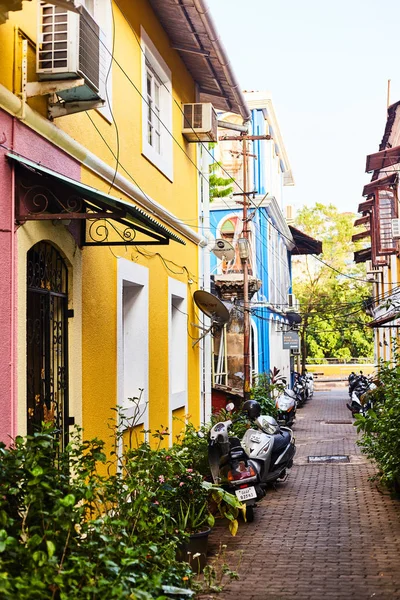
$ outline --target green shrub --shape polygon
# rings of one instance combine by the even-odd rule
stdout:
[[[257,401],[261,406],[261,413],[268,416],[276,417],[277,412],[276,405],[276,400],[283,392],[287,386],[286,378],[280,374],[280,370],[275,367],[268,373],[260,373],[255,378],[255,385],[251,388],[250,393],[251,398]]]
[[[378,475],[382,483],[395,492],[400,493],[400,438],[399,434],[400,428],[400,355],[396,353],[395,361],[391,364],[387,362],[379,364],[379,381],[378,386],[374,391],[369,393],[373,400],[373,408],[367,412],[366,416],[356,415],[355,423],[358,431],[363,433],[358,443],[364,453],[378,465]]]
[[[167,432],[158,431],[152,436],[159,442],[154,449],[146,440],[137,447],[132,447],[132,436],[126,435],[136,423],[118,411],[119,427],[112,426],[113,450],[107,459],[104,442],[99,440],[81,441],[82,432],[76,428],[67,447],[60,450],[57,432],[48,427],[26,438],[18,437],[10,448],[0,445],[0,596],[2,600],[123,600],[149,600],[166,598],[163,593],[165,585],[180,589],[191,585],[193,574],[187,563],[176,561],[177,551],[188,535],[212,525],[215,519],[210,511],[210,499],[216,504],[221,515],[227,518],[231,534],[236,534],[238,511],[244,509],[235,497],[204,481],[204,477],[192,467],[191,447],[176,445],[167,449],[160,447]],[[123,444],[127,436],[129,445]]]
[[[120,472],[104,476],[99,473],[98,467],[106,463],[103,442],[96,440],[80,442],[80,432],[75,432],[72,441],[65,451],[59,450],[54,431],[47,430],[24,438],[18,437],[11,448],[0,446],[0,597],[5,600],[42,600],[46,599],[75,600],[117,599],[146,600],[163,597],[162,585],[182,586],[184,581],[190,581],[191,573],[187,564],[176,561],[176,551],[184,536],[174,523],[166,504],[156,501],[157,483],[152,474],[154,454],[148,447],[138,450],[137,461],[131,469],[131,479],[127,480]],[[161,455],[157,458],[159,463],[165,458]]]

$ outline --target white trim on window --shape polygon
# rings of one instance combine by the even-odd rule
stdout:
[[[117,274],[117,393],[118,405],[124,408],[126,416],[133,416],[134,408],[133,403],[128,400],[129,397],[139,396],[141,389],[140,411],[142,415],[139,423],[146,431],[149,427],[148,400],[149,376],[149,273],[147,268],[118,257]]]
[[[173,181],[173,142],[171,134],[172,130],[172,92],[171,71],[143,28],[141,26],[142,71],[142,154],[171,181]]]
[[[168,327],[169,337],[168,341],[169,355],[169,429],[172,433],[172,416],[173,410],[184,407],[187,414],[188,406],[188,348],[187,325],[187,286],[183,283],[172,278],[169,278],[168,293]]]

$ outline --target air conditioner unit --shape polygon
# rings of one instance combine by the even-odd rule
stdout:
[[[400,220],[399,218],[395,218],[391,220],[392,230],[392,235],[393,239],[400,239]]]
[[[290,293],[289,295],[288,293],[287,307],[287,311],[291,312],[293,311],[295,312],[299,310],[300,305],[298,300],[294,294]]]
[[[214,142],[218,140],[217,134],[218,130],[217,121],[217,115],[212,103],[193,103],[189,104],[183,104],[183,126],[182,133],[188,142]]]
[[[60,6],[41,2],[39,8],[39,30],[38,34],[39,46],[37,54],[37,74],[40,81],[55,80],[84,79],[85,85],[55,92],[66,102],[105,100],[107,53],[105,42],[105,36],[89,12],[82,6],[77,6],[77,13]]]

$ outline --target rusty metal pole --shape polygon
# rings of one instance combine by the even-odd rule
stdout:
[[[249,300],[248,273],[248,257],[241,260],[243,265],[244,307],[244,336],[243,347],[244,363],[243,367],[244,371],[244,400],[248,400],[250,393],[250,323]],[[248,230],[247,201],[247,191],[247,139],[243,138],[243,190],[244,194],[243,199],[243,237],[248,241],[249,234]]]

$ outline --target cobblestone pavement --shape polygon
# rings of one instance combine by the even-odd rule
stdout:
[[[216,554],[220,543],[227,544],[227,559],[230,566],[235,569],[240,551],[244,552],[239,568],[240,580],[229,582],[221,593],[214,596],[222,600],[281,600],[364,599],[385,600],[400,599],[400,503],[379,491],[369,478],[375,471],[355,444],[357,435],[346,405],[348,390],[344,389],[327,392],[319,392],[300,410],[293,430],[296,437],[297,452],[294,465],[287,481],[278,485],[276,490],[270,490],[256,510],[254,523],[240,524],[237,536],[231,537],[220,523],[210,537],[210,554]],[[350,463],[332,464],[308,464],[308,456],[329,455],[350,455]],[[213,593],[201,597],[212,598]]]

